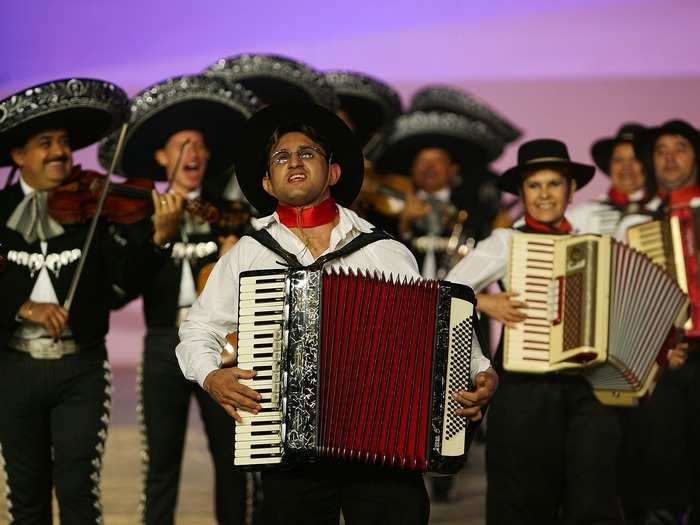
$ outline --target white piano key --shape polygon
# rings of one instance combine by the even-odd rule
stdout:
[[[243,466],[246,465],[257,465],[274,464],[281,463],[282,459],[281,457],[271,458],[252,459],[246,458],[234,458],[234,464]]]

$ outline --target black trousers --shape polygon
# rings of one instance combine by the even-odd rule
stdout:
[[[0,348],[0,443],[5,462],[11,523],[18,525],[43,525],[52,523],[51,490],[55,487],[62,525],[101,523],[100,477],[104,447],[110,415],[111,376],[104,344],[100,344],[77,353],[55,360],[40,360],[8,348]]]
[[[487,524],[492,525],[602,524],[623,523],[616,493],[616,465],[620,436],[619,422],[614,409],[602,405],[596,400],[588,383],[579,377],[550,374],[544,376],[502,372],[500,385],[490,404],[487,441]]]
[[[266,525],[338,525],[341,511],[347,525],[426,525],[429,518],[429,501],[421,474],[393,472],[359,465],[319,462],[280,471],[266,471],[262,473],[264,499],[263,512]]]
[[[650,399],[635,409],[621,411],[624,433],[624,442],[620,468],[621,478],[620,491],[627,516],[631,518],[642,517],[645,512],[657,509],[665,509],[676,515],[682,515],[690,505],[693,509],[690,523],[700,524],[700,353],[694,351],[689,354],[688,362],[678,370],[665,370]]]
[[[234,420],[197,384],[186,380],[182,374],[175,355],[175,348],[179,342],[176,328],[150,329],[145,338],[145,346],[141,374],[141,416],[147,449],[143,455],[145,464],[146,477],[141,509],[147,524],[162,525],[173,524],[176,506],[190,401],[193,395],[199,407],[213,461],[215,476],[215,512],[219,524],[244,524],[247,488],[246,474],[233,471],[234,449]],[[248,486],[249,498],[253,497],[254,491]]]

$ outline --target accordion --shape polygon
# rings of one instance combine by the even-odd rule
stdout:
[[[506,328],[504,346],[504,367],[511,371],[535,373],[569,370],[581,373],[589,382],[601,403],[615,405],[634,405],[653,388],[657,375],[659,353],[672,325],[684,321],[687,308],[687,297],[670,275],[644,255],[606,236],[590,235],[562,236],[515,233],[511,242],[507,289],[519,292],[521,300],[527,303],[526,320],[512,328]]]
[[[257,371],[255,378],[240,381],[262,394],[261,411],[257,414],[241,412],[243,421],[235,427],[235,465],[246,469],[325,458],[366,463],[396,469],[420,471],[455,472],[464,461],[473,430],[467,419],[453,413],[459,407],[450,394],[469,387],[475,297],[471,288],[449,282],[396,280],[360,273],[330,272],[307,269],[248,271],[240,274],[238,342],[238,367]]]
[[[699,284],[700,252],[700,207],[681,206],[671,208],[668,219],[654,221],[630,227],[627,232],[630,246],[648,255],[652,260],[666,269],[677,281],[682,290],[688,294],[690,305],[690,318],[684,327],[686,335],[693,338],[700,338],[700,288]]]

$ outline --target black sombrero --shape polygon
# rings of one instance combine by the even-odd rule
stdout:
[[[116,128],[126,118],[128,110],[128,97],[122,89],[112,83],[99,80],[82,78],[71,78],[48,82],[25,89],[5,99],[0,102],[0,166],[12,166],[11,149],[22,145],[33,135],[47,129],[64,129],[68,131],[72,150],[78,150],[96,142]]]
[[[501,190],[518,196],[523,175],[533,170],[553,168],[565,170],[568,176],[576,181],[577,190],[585,186],[594,177],[596,167],[589,165],[573,162],[570,159],[567,147],[563,142],[555,139],[537,139],[523,143],[518,149],[518,164],[504,172],[499,178],[498,185]]]
[[[355,72],[347,71],[330,71],[325,73],[325,77],[328,82],[335,90],[340,100],[340,108],[348,112],[355,125],[355,132],[361,145],[365,146],[375,133],[389,126],[402,112],[402,106],[399,94],[387,84],[375,78]]]
[[[591,155],[598,169],[609,176],[609,167],[614,147],[619,144],[624,143],[634,144],[646,128],[640,124],[634,123],[627,123],[622,125],[614,137],[607,137],[600,139],[593,144],[591,148]]]
[[[362,184],[364,168],[362,151],[352,131],[341,119],[332,112],[316,104],[275,104],[262,109],[250,119],[243,133],[243,140],[238,144],[242,154],[238,156],[236,164],[236,175],[245,198],[264,216],[274,211],[277,201],[263,189],[262,180],[268,169],[266,146],[269,139],[278,128],[293,123],[303,123],[312,127],[324,138],[330,150],[326,152],[341,168],[341,176],[337,184],[331,187],[331,194],[340,205],[348,206],[354,201],[360,190]]]
[[[220,176],[233,165],[235,156],[235,145],[247,120],[259,106],[255,96],[240,85],[230,83],[220,78],[194,75],[174,77],[158,83],[142,91],[132,99],[129,125],[119,166],[117,172],[123,175],[145,177],[163,181],[166,176],[164,169],[155,161],[154,152],[163,147],[172,135],[183,130],[192,129],[200,131],[204,137],[211,154],[207,169],[208,178]],[[98,154],[99,162],[107,169],[111,163],[116,145],[116,133],[102,141]]]
[[[290,58],[271,54],[242,54],[220,59],[205,70],[204,74],[224,76],[230,81],[239,83],[254,92],[264,104],[293,103],[313,103],[323,106],[332,111],[339,109],[339,101],[335,92],[322,74],[306,64]]]
[[[378,157],[375,165],[378,171],[383,172],[409,173],[414,159],[420,150],[431,147],[439,147],[446,150],[465,172],[469,166],[481,166],[497,158],[502,152],[505,144],[485,123],[454,113],[417,111],[400,116],[394,123],[384,142],[382,150]]]
[[[516,140],[522,132],[482,100],[475,96],[453,87],[438,85],[424,87],[413,95],[409,111],[439,111],[456,113],[483,122],[507,144]]]

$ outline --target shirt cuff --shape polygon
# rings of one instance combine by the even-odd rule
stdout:
[[[195,379],[200,386],[204,389],[204,382],[206,378],[211,372],[220,368],[220,366],[212,361],[207,361],[209,362],[199,364],[194,371],[194,375]]]

